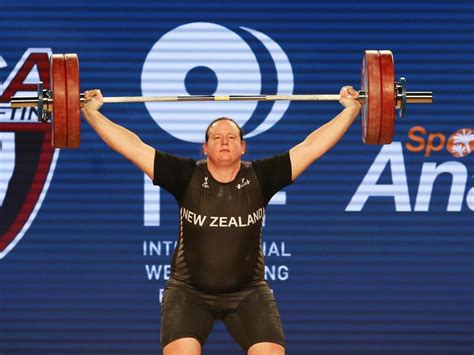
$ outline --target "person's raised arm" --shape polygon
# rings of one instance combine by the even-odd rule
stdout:
[[[86,102],[81,110],[84,118],[92,127],[95,131],[109,147],[131,161],[141,170],[153,180],[154,159],[155,149],[144,143],[136,134],[121,126],[114,123],[98,111],[103,103],[103,99],[100,90],[85,91],[85,96]]]
[[[354,121],[360,112],[361,106],[358,100],[358,92],[349,86],[341,88],[340,94],[341,98],[340,103],[344,106],[344,110],[330,121],[307,136],[305,140],[290,149],[290,158],[292,169],[292,182],[312,163],[323,155],[339,141]]]

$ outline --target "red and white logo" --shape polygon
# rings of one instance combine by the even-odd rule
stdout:
[[[21,239],[32,224],[40,208],[49,186],[54,171],[58,153],[51,145],[51,130],[44,126],[36,125],[30,123],[37,121],[37,112],[35,108],[12,109],[9,104],[11,97],[18,94],[25,95],[37,94],[37,82],[41,80],[45,83],[45,88],[49,89],[50,76],[49,63],[50,48],[29,48],[25,52],[4,82],[0,84],[0,231],[0,259],[7,255]],[[8,64],[2,56],[1,61],[2,70],[8,68]]]
[[[448,151],[455,157],[463,157],[470,154],[474,148],[474,133],[472,129],[467,128],[460,129],[452,134],[448,140],[447,147]]]

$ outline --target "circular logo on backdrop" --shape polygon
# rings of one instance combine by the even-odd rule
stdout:
[[[464,128],[459,130],[452,134],[448,140],[447,147],[448,151],[455,157],[463,157],[470,154],[474,148],[474,133],[472,129]]]
[[[220,95],[260,95],[262,84],[261,68],[258,59],[249,44],[235,32],[223,26],[212,23],[195,22],[176,27],[162,36],[155,44],[146,57],[141,78],[142,92],[143,96]],[[146,107],[155,122],[173,136],[184,141],[199,143],[203,141],[203,134],[208,124],[213,120],[222,116],[232,117],[241,127],[249,120],[257,106],[257,101],[233,101],[229,102],[172,102],[146,103]],[[293,72],[288,57],[279,45],[267,35],[252,29],[241,27],[240,28],[259,40],[269,53],[275,65],[277,76],[277,95],[289,95],[293,93]],[[248,138],[263,133],[274,125],[282,118],[289,106],[289,101],[277,101],[258,126],[244,137]]]

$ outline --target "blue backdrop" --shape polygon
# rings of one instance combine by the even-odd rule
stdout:
[[[433,90],[435,98],[433,105],[409,105],[406,117],[397,120],[393,145],[369,146],[361,144],[360,118],[336,147],[311,166],[296,182],[275,196],[267,210],[263,235],[267,263],[266,275],[277,299],[284,326],[289,354],[473,353],[474,345],[473,155],[468,154],[474,149],[472,90],[474,83],[474,5],[472,1],[323,2],[218,1],[138,2],[104,0],[99,2],[71,1],[58,3],[43,1],[2,2],[0,14],[0,123],[37,120],[34,109],[12,110],[8,103],[15,90],[35,90],[30,84],[48,76],[47,53],[79,53],[82,90],[99,87],[106,96],[266,93],[337,93],[345,83],[359,87],[362,54],[365,49],[390,49],[395,55],[396,77],[405,76],[409,91]],[[87,124],[83,124],[81,149],[50,151],[40,144],[49,138],[39,133],[0,131],[0,353],[80,354],[159,353],[159,304],[178,230],[177,206],[171,195],[153,186],[134,166],[108,148]],[[137,133],[144,141],[163,151],[199,159],[204,125],[217,116],[230,115],[243,124],[249,149],[246,159],[251,160],[286,151],[340,111],[338,102],[316,103],[309,102],[275,103],[113,104],[103,106],[103,114]],[[241,352],[221,323],[217,323],[204,349],[204,354],[229,354]]]

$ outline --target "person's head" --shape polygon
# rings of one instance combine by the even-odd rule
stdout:
[[[203,145],[203,153],[211,160],[215,163],[230,165],[240,160],[241,156],[246,152],[246,144],[243,138],[243,131],[239,125],[232,119],[225,117],[220,117],[209,124],[206,130],[205,137],[205,142]]]

